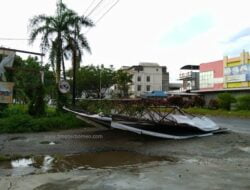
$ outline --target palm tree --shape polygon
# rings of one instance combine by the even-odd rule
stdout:
[[[75,27],[67,33],[64,37],[66,40],[67,45],[64,48],[65,54],[70,53],[72,61],[73,76],[72,99],[72,104],[75,105],[76,89],[76,72],[80,67],[80,63],[82,59],[83,49],[87,50],[87,52],[91,53],[91,50],[88,42],[86,38],[82,32],[81,34],[81,30],[82,26],[88,27],[92,27],[93,26],[93,22],[87,18],[83,16],[80,16],[76,15],[74,19],[75,21]]]
[[[67,39],[65,37],[72,35],[73,31],[80,31],[80,24],[86,26],[88,25],[84,23],[89,23],[89,25],[93,25],[92,22],[85,17],[79,17],[76,12],[66,7],[67,6],[61,2],[63,1],[58,1],[57,4],[56,12],[54,16],[40,15],[36,16],[30,20],[30,26],[31,30],[30,35],[30,43],[34,42],[38,35],[42,35],[41,41],[41,46],[43,49],[48,51],[50,48],[50,56],[52,67],[55,63],[56,86],[57,88],[61,77],[61,71],[63,52],[63,45]],[[61,93],[57,89],[57,109],[61,109],[63,105],[64,101]]]

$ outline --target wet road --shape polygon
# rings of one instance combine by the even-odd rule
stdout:
[[[222,127],[227,128],[235,132],[243,133],[247,133],[250,134],[250,119],[233,118],[217,117],[208,117],[210,118],[214,121],[219,125]]]
[[[225,134],[221,134],[207,137],[184,140],[169,140],[153,138],[116,130],[109,130],[101,128],[88,128],[56,132],[51,132],[31,134],[20,134],[0,135],[0,155],[10,156],[14,154],[18,155],[22,158],[15,159],[11,161],[0,162],[0,189],[21,190],[38,189],[36,190],[59,189],[154,189],[169,189],[173,190],[186,189],[198,190],[202,189],[206,190],[215,189],[239,189],[250,190],[250,119],[233,119],[213,117],[212,119],[217,122],[222,127],[229,128],[232,132]],[[26,155],[26,160],[21,159]]]

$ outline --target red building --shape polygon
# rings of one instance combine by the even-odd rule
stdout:
[[[223,89],[224,81],[224,69],[223,60],[218,60],[220,61],[216,61],[205,63],[200,64],[200,91],[206,90],[204,91],[211,90],[216,90]]]

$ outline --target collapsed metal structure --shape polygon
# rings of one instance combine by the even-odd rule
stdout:
[[[211,135],[218,133],[224,132],[227,130],[221,128],[215,123],[210,119],[204,116],[200,117],[187,113],[181,109],[177,106],[168,105],[168,102],[164,100],[157,101],[153,100],[124,100],[120,101],[110,101],[110,106],[112,106],[110,114],[106,115],[102,112],[98,113],[91,113],[86,111],[82,109],[68,108],[64,107],[65,110],[75,114],[80,118],[95,125],[96,124],[111,128],[129,131],[134,133],[146,135],[163,138],[176,139],[184,139],[196,137],[201,137]]]

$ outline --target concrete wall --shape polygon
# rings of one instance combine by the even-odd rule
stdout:
[[[203,98],[204,96],[206,103],[207,106],[209,102],[212,99],[216,99],[219,94],[224,93],[226,92],[207,92],[205,93],[200,93]],[[250,90],[242,90],[238,91],[226,91],[231,94],[233,94],[231,95],[235,97],[235,98],[246,95],[250,95]]]

